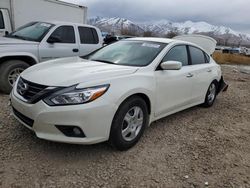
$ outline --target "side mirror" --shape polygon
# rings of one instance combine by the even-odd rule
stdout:
[[[47,42],[51,44],[61,42],[60,38],[56,36],[50,36],[47,40]]]
[[[182,67],[182,63],[178,61],[167,61],[162,63],[160,64],[162,65],[160,65],[163,70],[180,70]]]

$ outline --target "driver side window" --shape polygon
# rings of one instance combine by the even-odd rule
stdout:
[[[171,49],[163,59],[162,61],[164,62],[169,61],[178,61],[182,63],[182,66],[187,66],[188,64],[188,58],[187,49],[185,45],[179,45],[181,46],[176,46]]]
[[[61,41],[56,43],[75,43],[75,35],[74,28],[71,26],[62,26],[58,27],[52,34],[51,37],[54,37],[59,39]]]

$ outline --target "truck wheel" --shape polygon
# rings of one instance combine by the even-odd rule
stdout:
[[[22,71],[23,72],[27,67],[28,69],[29,65],[23,61],[19,60],[9,60],[0,65],[0,89],[3,93],[8,94],[10,93],[14,84],[16,80]]]

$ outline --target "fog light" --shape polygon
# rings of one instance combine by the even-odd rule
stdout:
[[[82,134],[82,130],[81,132],[80,128],[76,127],[72,129],[74,130],[73,131],[75,135],[81,135]]]
[[[76,126],[68,126],[56,125],[57,129],[59,129],[65,136],[70,137],[82,138],[86,137],[84,133],[81,128],[80,128]]]

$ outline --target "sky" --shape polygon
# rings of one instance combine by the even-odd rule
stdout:
[[[194,21],[204,21],[214,25],[221,25],[232,28],[234,30],[241,32],[250,34],[250,0],[233,0],[235,1],[227,0],[63,0],[83,5],[88,7],[88,16],[91,17],[97,16],[110,17],[119,17],[126,18],[132,21],[137,22],[157,21],[164,20],[168,20],[176,22],[181,22],[189,20]]]

